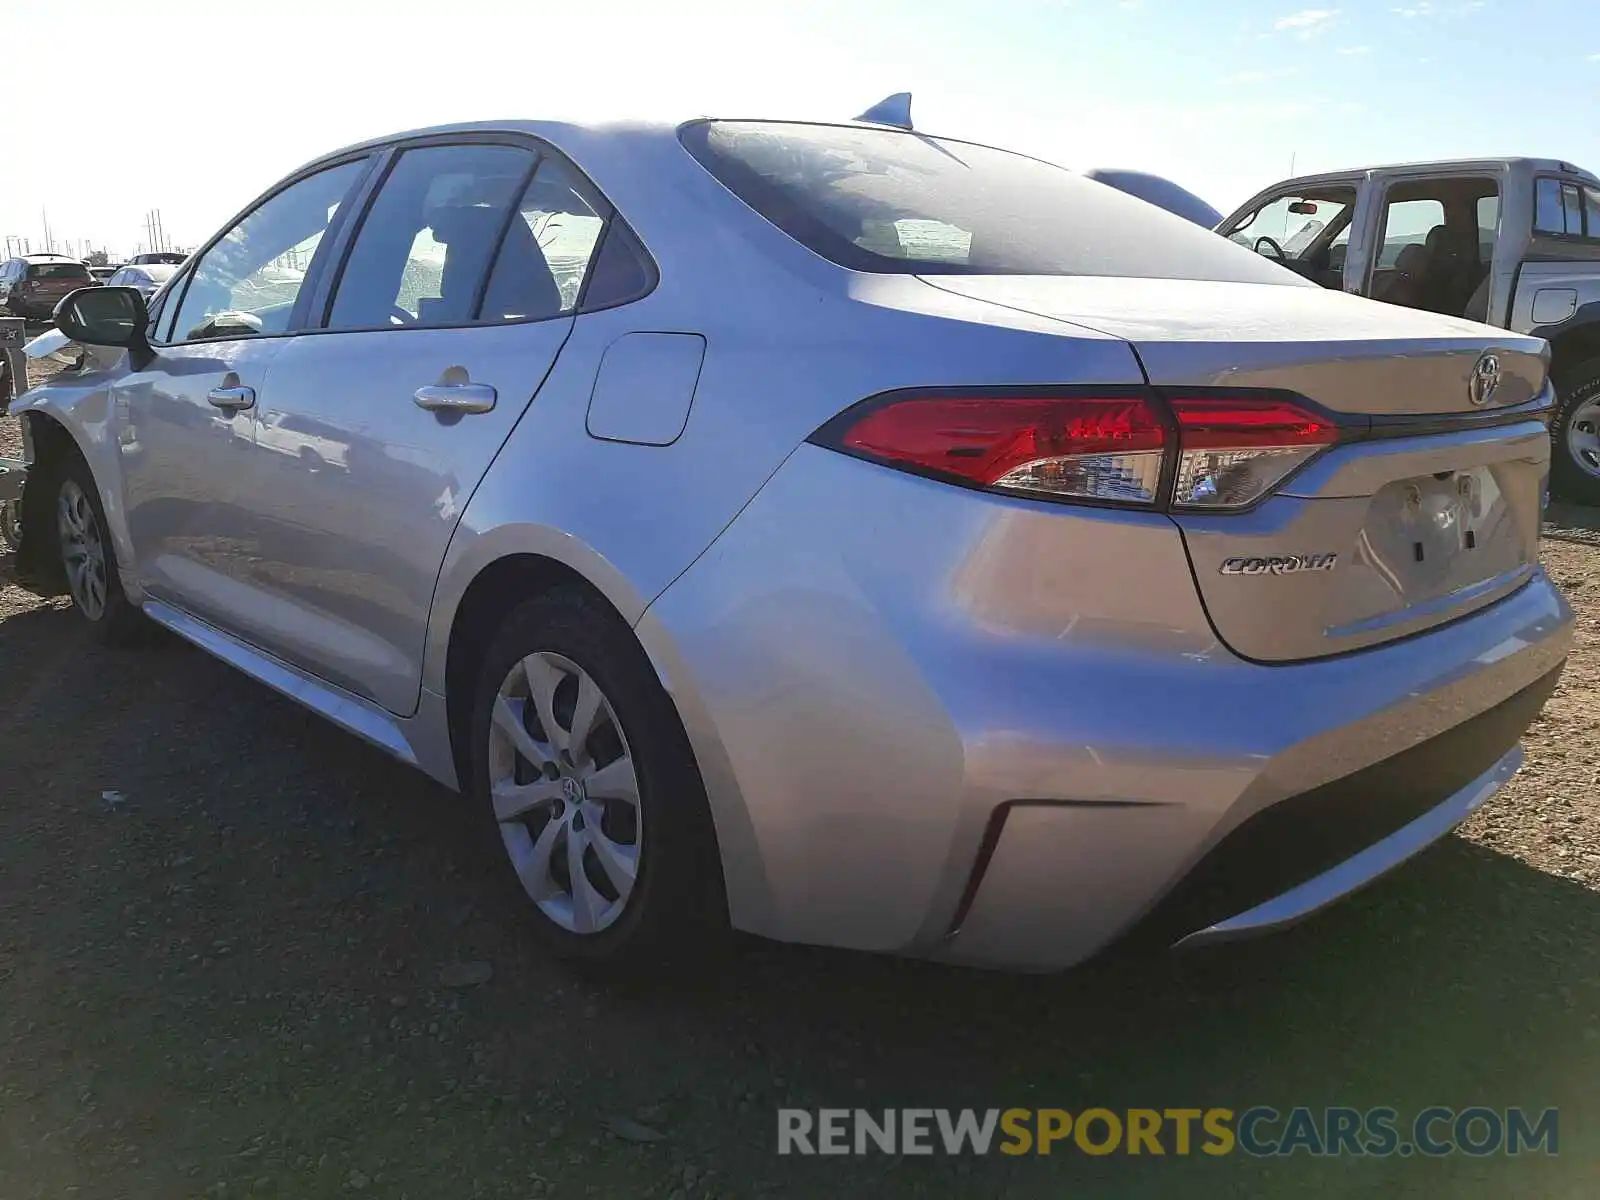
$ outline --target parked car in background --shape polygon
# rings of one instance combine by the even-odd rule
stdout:
[[[172,264],[130,264],[117,269],[107,282],[112,286],[126,286],[136,288],[147,300],[176,273],[177,267]]]
[[[124,265],[158,265],[181,266],[188,256],[184,253],[171,251],[160,251],[158,252],[145,252],[133,255]]]
[[[49,319],[58,301],[78,288],[92,285],[94,280],[87,265],[79,260],[55,254],[29,254],[13,258],[0,265],[0,313],[37,321]]]
[[[112,266],[98,266],[90,265],[89,270],[94,282],[102,284],[107,283],[115,275],[119,268]]]
[[[1214,229],[1222,219],[1221,213],[1199,197],[1173,181],[1147,172],[1120,169],[1098,168],[1085,172],[1086,177],[1118,189],[1208,229]]]
[[[1589,504],[1600,504],[1600,178],[1567,162],[1529,157],[1407,164],[1329,173],[1287,180],[1259,193],[1218,226],[1218,232],[1324,287],[1500,327],[1549,340],[1558,405],[1553,421],[1552,485],[1556,493]]]
[[[990,147],[871,125],[701,119],[682,125],[485,122],[402,134],[332,152],[272,187],[202,247],[149,307],[133,288],[83,289],[57,322],[94,360],[19,400],[33,457],[22,520],[93,631],[117,640],[151,619],[452,787],[499,835],[540,934],[557,952],[609,965],[654,962],[731,925],[775,938],[1045,971],[1073,964],[1121,937],[1204,943],[1285,926],[1348,894],[1444,834],[1504,784],[1568,654],[1573,616],[1537,561],[1551,394],[1541,340],[1327,292],[1197,225],[1066,170]]]

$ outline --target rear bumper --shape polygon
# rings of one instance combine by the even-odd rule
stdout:
[[[1180,947],[1204,945],[1282,929],[1296,923],[1360,889],[1451,832],[1510,780],[1525,759],[1521,747],[1512,747],[1489,769],[1438,805],[1344,861],[1247,910],[1186,935],[1175,944]]]
[[[1295,924],[1387,873],[1454,829],[1508,781],[1523,761],[1518,740],[1554,689],[1561,670],[1559,666],[1490,709],[1404,751],[1321,786],[1260,809],[1224,835],[1116,941],[1126,947],[1196,946],[1268,932]],[[982,962],[996,959],[995,931],[1029,924],[1015,900],[996,913],[988,877],[998,874],[1002,896],[1031,874],[1019,861],[1008,818],[970,891],[975,913],[964,914],[951,942],[952,956]],[[1033,820],[1021,831],[1025,857],[1052,860],[1074,836],[1070,821]],[[1029,938],[1007,947],[999,962],[1023,960],[1045,967],[1051,958],[1049,947]]]
[[[1278,667],[1243,661],[1220,646],[1200,607],[1177,528],[1162,517],[1058,508],[971,494],[806,447],[789,463],[707,553],[652,605],[637,629],[682,715],[714,809],[733,924],[770,937],[1040,971],[1070,967],[1138,928],[1170,944],[1291,892],[1451,801],[1501,764],[1542,702],[1570,648],[1572,613],[1541,570],[1516,592],[1454,623],[1373,649]],[[1416,831],[1351,869],[1371,873],[1400,860]],[[1228,887],[1201,887],[1217,871]]]

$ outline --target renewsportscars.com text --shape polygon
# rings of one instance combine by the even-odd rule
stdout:
[[[1428,1107],[1405,1119],[1394,1108],[1296,1107],[1285,1112],[1264,1105],[1237,1111],[1229,1108],[1031,1109],[778,1109],[778,1154],[783,1155],[1049,1155],[1053,1153],[1225,1156],[1241,1152],[1253,1156],[1409,1156],[1558,1154],[1558,1110]]]

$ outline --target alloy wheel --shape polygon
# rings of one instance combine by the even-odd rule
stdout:
[[[1596,395],[1579,404],[1568,420],[1566,434],[1568,450],[1572,460],[1590,477],[1600,478],[1600,395]]]
[[[488,757],[490,793],[504,844],[525,891],[548,919],[569,932],[586,935],[606,930],[622,916],[638,878],[644,838],[637,774],[626,737],[607,698],[589,674],[562,655],[537,651],[515,662],[498,690],[490,722]]]
[[[76,481],[69,479],[62,483],[57,502],[57,531],[62,561],[73,600],[86,617],[93,621],[99,621],[105,614],[107,598],[107,563],[102,531],[88,496]]]

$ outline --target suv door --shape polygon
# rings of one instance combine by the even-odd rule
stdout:
[[[419,695],[424,641],[434,586],[458,518],[495,455],[545,379],[571,330],[580,291],[609,209],[565,160],[528,142],[481,139],[401,146],[363,217],[325,307],[324,330],[295,339],[277,360],[260,421],[273,430],[252,451],[263,533],[256,579],[273,597],[261,643],[270,652],[399,715],[414,711]]]
[[[1336,290],[1343,286],[1345,261],[1358,190],[1355,183],[1326,183],[1290,186],[1257,199],[1247,209],[1225,222],[1220,231],[1223,235],[1321,285]]]
[[[125,507],[137,578],[151,597],[172,603],[222,628],[245,634],[259,620],[246,569],[256,530],[245,468],[253,435],[253,409],[274,359],[286,344],[316,252],[365,171],[365,158],[322,169],[280,188],[222,234],[166,292],[152,328],[155,357],[139,371],[131,367],[110,386],[113,411],[120,420],[119,440]]]

